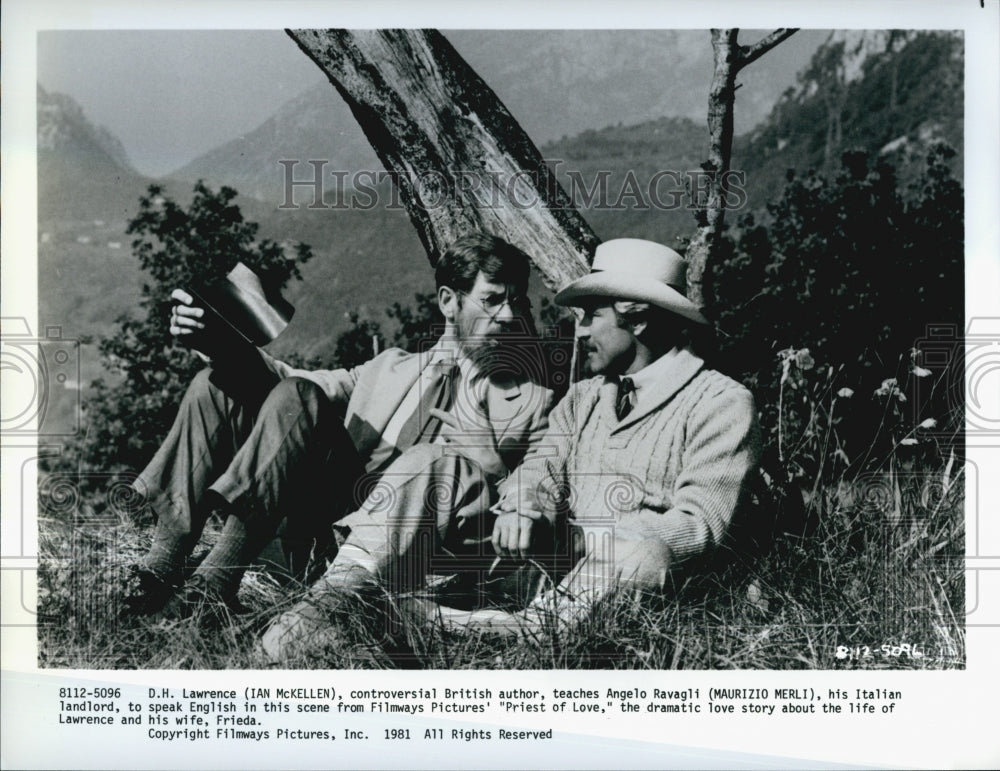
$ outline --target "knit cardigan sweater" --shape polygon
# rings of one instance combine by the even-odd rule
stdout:
[[[667,376],[650,388],[634,411],[619,422],[615,415],[616,385],[599,376],[575,384],[549,415],[550,425],[544,440],[531,449],[520,467],[501,485],[501,496],[530,500],[535,504],[517,508],[534,517],[533,510],[554,521],[558,510],[566,511],[573,522],[583,528],[612,529],[615,537],[633,540],[656,538],[669,548],[675,563],[698,557],[720,543],[747,491],[760,458],[760,439],[755,406],[750,392],[733,380],[709,368],[689,348],[679,351]]]

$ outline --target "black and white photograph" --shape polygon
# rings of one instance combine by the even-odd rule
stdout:
[[[336,12],[249,16],[238,29],[224,23],[41,24],[34,36],[34,96],[34,154],[24,163],[5,138],[6,177],[33,167],[36,222],[17,222],[21,242],[36,253],[37,315],[9,310],[11,251],[4,250],[4,575],[10,633],[35,644],[28,667],[41,673],[156,674],[134,721],[139,739],[289,739],[252,708],[280,672],[324,696],[328,681],[360,686],[328,697],[334,710],[363,712],[372,727],[345,739],[429,739],[422,724],[375,722],[385,713],[440,711],[453,722],[502,705],[545,733],[562,692],[574,712],[735,712],[829,713],[886,720],[926,678],[971,675],[970,635],[990,588],[969,565],[993,527],[979,524],[991,467],[975,459],[997,434],[995,343],[1000,325],[967,297],[974,251],[995,269],[996,243],[971,243],[970,219],[982,221],[977,190],[998,171],[973,124],[969,7],[955,26],[897,14],[892,24],[787,14],[788,24],[714,20],[618,24],[605,12],[596,24],[550,14],[534,25],[500,17],[386,16],[338,23]],[[195,693],[234,716],[158,731],[155,689],[231,687]],[[748,743],[710,756],[634,763],[716,767],[805,757]],[[719,674],[769,673],[762,696]],[[882,755],[809,755],[808,766],[867,757],[892,762]],[[96,687],[78,714],[102,715]],[[985,2],[983,24],[996,32],[997,4]],[[377,688],[403,683],[418,690],[393,698]],[[61,700],[60,724],[78,708]]]

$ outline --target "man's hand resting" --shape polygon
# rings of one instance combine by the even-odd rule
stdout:
[[[527,559],[531,552],[532,542],[532,534],[536,521],[529,516],[516,512],[498,511],[493,530],[492,541],[495,552],[502,557],[510,557],[516,559]]]

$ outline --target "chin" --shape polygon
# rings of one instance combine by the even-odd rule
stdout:
[[[595,354],[585,354],[582,364],[582,366],[584,373],[590,376],[602,375],[607,365],[598,358],[597,358]]]

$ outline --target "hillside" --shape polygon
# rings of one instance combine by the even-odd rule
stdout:
[[[202,175],[213,188],[228,183],[244,194],[237,200],[247,218],[261,223],[261,236],[310,242],[317,256],[303,270],[305,281],[290,285],[288,294],[298,311],[290,327],[275,345],[276,352],[296,351],[309,355],[329,355],[351,309],[385,323],[382,310],[393,302],[411,303],[414,292],[432,290],[425,255],[404,212],[377,206],[371,210],[279,208],[267,185],[281,186],[279,158],[330,158],[336,167],[371,168],[372,150],[352,136],[345,107],[314,99],[310,91],[255,131],[216,150],[166,182],[167,192],[183,201],[190,195],[194,175]],[[962,126],[962,40],[952,34],[867,32],[831,34],[760,126],[735,141],[733,167],[747,173],[747,210],[761,211],[781,193],[787,170],[822,169],[837,161],[842,150],[858,147],[894,160],[906,175],[934,139],[943,138],[961,151],[953,163],[960,177]],[[63,324],[72,335],[105,333],[116,316],[136,305],[142,278],[128,247],[124,224],[149,181],[133,171],[112,137],[90,125],[73,100],[39,92],[39,210],[42,324]],[[656,239],[675,246],[695,227],[684,189],[707,152],[707,130],[700,120],[663,117],[587,130],[543,144],[540,148],[601,239],[627,235]],[[568,89],[605,87],[584,70],[565,75]],[[506,79],[513,82],[526,65],[513,56]],[[476,42],[473,32],[454,37],[460,50]],[[577,59],[554,59],[545,66],[560,72]],[[511,39],[529,51],[532,35]],[[626,66],[632,56],[623,54],[619,65]],[[752,88],[748,79],[738,94]]]
[[[68,96],[48,92],[39,85],[37,93],[39,220],[123,220],[135,210],[135,191],[145,185],[145,180],[134,170],[120,141],[106,129],[90,123],[77,103]]]
[[[703,30],[577,30],[445,30],[445,36],[496,93],[533,140],[540,145],[577,135],[583,128],[641,124],[668,115],[703,122],[713,63],[708,32]],[[299,178],[312,174],[305,160],[327,159],[326,174],[382,168],[349,110],[334,88],[324,81],[287,103],[261,126],[197,158],[168,176],[189,183],[199,178],[236,187],[242,193],[276,204],[283,200],[283,170],[278,160],[299,159]],[[745,86],[738,92],[739,110],[737,125],[747,130],[763,119],[826,35],[817,31],[804,31],[770,54],[772,67],[747,71]],[[670,62],[669,77],[664,76],[664,62]],[[745,31],[745,39],[753,39],[753,31]]]
[[[850,149],[861,149],[894,162],[904,183],[917,174],[929,147],[936,141],[945,141],[958,151],[952,162],[952,172],[961,180],[963,166],[964,48],[961,33],[900,31],[834,32],[799,76],[796,86],[785,92],[766,121],[734,142],[733,167],[745,169],[752,202],[768,200],[782,187],[787,170],[828,170],[838,165],[841,153]]]

